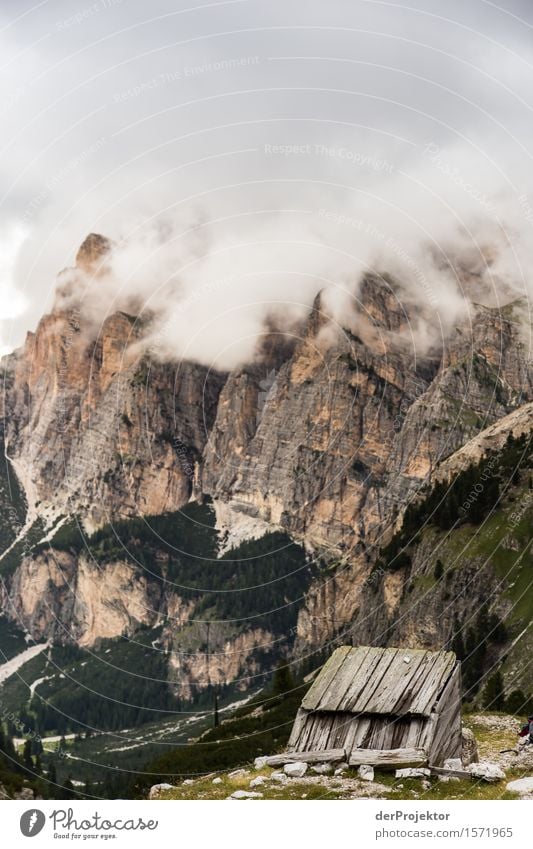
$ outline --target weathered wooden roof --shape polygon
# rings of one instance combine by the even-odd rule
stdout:
[[[302,706],[305,710],[373,714],[429,716],[435,703],[457,662],[454,652],[437,652],[396,648],[353,647],[345,646],[336,650],[324,666],[303,700]]]

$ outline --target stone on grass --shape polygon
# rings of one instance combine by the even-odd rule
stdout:
[[[509,791],[517,793],[521,795],[529,794],[533,794],[533,777],[524,777],[526,778],[517,779],[507,783],[506,788]]]
[[[173,786],[167,783],[160,783],[162,784],[157,784],[151,787],[149,793],[149,799],[156,799],[165,791],[174,789]]]
[[[193,779],[186,779],[183,781],[183,785],[192,785],[195,783]]]
[[[311,766],[311,771],[319,775],[330,775],[333,771],[333,766],[329,763],[321,763]]]
[[[284,772],[288,777],[293,778],[300,778],[304,776],[308,769],[308,764],[300,761],[297,761],[292,763],[288,763],[284,765]]]
[[[426,768],[404,768],[400,769],[397,769],[395,773],[395,778],[425,778],[431,776],[430,770]]]
[[[228,798],[233,800],[237,800],[256,799],[263,798],[263,793],[245,791],[243,790],[238,790],[233,793]]]
[[[218,777],[215,777],[212,782],[214,784],[218,784],[222,783],[222,778]]]
[[[470,764],[479,762],[479,757],[477,743],[476,739],[472,731],[468,728],[462,727],[461,732],[461,760],[463,767],[468,767]]]
[[[445,760],[443,765],[446,769],[463,771],[462,759],[458,758],[451,758]]]
[[[467,770],[474,778],[478,778],[493,783],[505,779],[505,774],[499,765],[491,762],[481,761],[483,762],[473,763],[468,766]]]
[[[345,774],[349,767],[348,763],[344,762],[341,762],[335,770],[334,775],[337,776],[341,776]]]
[[[264,768],[267,764],[268,756],[259,756],[261,757],[256,757],[254,761],[254,767],[256,770],[260,770]]]
[[[277,771],[271,773],[270,778],[273,781],[278,782],[284,784],[288,782],[288,778],[287,777],[284,773]]]
[[[250,781],[250,788],[254,788],[256,787],[263,786],[266,782],[266,778],[263,776],[258,776]]]
[[[249,774],[249,771],[243,768],[240,768],[228,773],[228,778],[231,778],[230,779],[243,777]]]
[[[358,770],[358,774],[361,779],[365,781],[370,781],[370,782],[374,781],[374,768],[369,765],[360,765]]]

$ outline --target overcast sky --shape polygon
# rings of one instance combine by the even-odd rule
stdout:
[[[0,9],[0,113],[2,125],[0,167],[0,351],[16,346],[50,304],[57,272],[72,263],[77,247],[90,230],[153,250],[154,239],[196,228],[192,237],[176,239],[161,265],[148,265],[139,277],[142,253],[125,256],[122,284],[151,298],[151,285],[160,295],[173,265],[209,257],[188,285],[198,288],[202,279],[240,275],[233,310],[250,290],[255,298],[279,299],[290,274],[326,276],[345,276],[350,266],[371,261],[363,246],[374,238],[338,224],[348,215],[379,228],[378,242],[393,238],[413,252],[416,241],[449,240],[453,232],[504,221],[518,245],[517,262],[527,278],[533,219],[533,10],[531,2],[511,0],[501,5],[480,0],[411,0],[410,4],[364,0],[240,0],[213,3],[161,0],[64,0],[3,0]],[[301,247],[312,238],[327,244],[327,259]],[[255,253],[237,246],[261,243],[288,242],[277,254],[263,245]],[[295,282],[294,301],[306,302],[314,286]],[[264,272],[266,284],[255,287],[254,276]]]

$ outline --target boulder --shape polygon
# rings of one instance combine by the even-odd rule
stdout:
[[[443,765],[446,769],[462,771],[463,770],[463,766],[461,758],[451,758],[445,760]]]
[[[395,778],[428,778],[431,774],[429,769],[420,767],[422,768],[407,768],[397,769],[395,772]]]
[[[374,781],[374,768],[369,765],[360,765],[358,769],[358,774],[361,779],[365,781]]]
[[[270,774],[270,779],[273,781],[284,784],[288,781],[287,775],[284,774],[286,773],[278,772],[274,772]]]
[[[162,783],[154,785],[150,788],[149,795],[149,799],[157,799],[163,792],[174,789],[172,785],[167,783]]]
[[[16,798],[23,800],[34,800],[34,793],[32,789],[28,787],[23,787],[18,793]]]
[[[498,764],[484,761],[476,763],[473,763],[468,766],[467,771],[475,778],[479,778],[491,783],[499,781],[505,778],[505,774]]]
[[[255,788],[261,786],[263,786],[266,782],[266,778],[263,776],[258,776],[250,781],[250,788]]]
[[[533,777],[524,777],[526,778],[517,779],[510,782],[506,785],[506,790],[522,795],[526,795],[533,794]]]
[[[284,771],[285,775],[291,778],[300,778],[304,776],[308,769],[308,764],[301,761],[297,761],[293,763],[287,763],[284,767]]]
[[[462,727],[461,732],[461,759],[462,767],[467,768],[470,764],[479,762],[477,742],[473,733],[469,728]]]
[[[228,773],[228,778],[232,779],[235,778],[239,778],[247,776],[249,773],[249,771],[243,768],[241,768]]]
[[[245,791],[243,790],[237,790],[228,798],[233,800],[237,800],[256,799],[263,798],[263,793]]]
[[[182,783],[184,784],[182,785],[187,785],[189,786],[194,784],[195,783],[193,779],[185,779]]]
[[[333,771],[333,767],[331,763],[321,763],[323,764],[318,764],[311,766],[311,771],[319,775],[330,775]]]
[[[254,767],[256,770],[260,770],[264,768],[266,765],[268,758],[268,756],[261,756],[254,759]]]
[[[215,777],[212,782],[214,784],[218,784],[222,783],[222,778],[220,777]]]

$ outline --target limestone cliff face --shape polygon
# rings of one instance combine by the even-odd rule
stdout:
[[[24,490],[30,518],[38,515],[47,523],[60,516],[77,514],[88,531],[116,518],[158,514],[180,508],[191,498],[211,497],[227,543],[277,526],[338,564],[329,577],[312,586],[299,614],[296,650],[324,645],[346,629],[355,628],[359,638],[438,644],[449,625],[437,610],[443,600],[434,595],[426,633],[406,616],[401,634],[390,626],[404,602],[406,575],[387,575],[380,584],[379,615],[363,615],[369,597],[368,579],[380,545],[390,536],[409,500],[448,463],[460,464],[462,445],[472,446],[533,400],[533,374],[512,308],[497,310],[475,305],[438,348],[416,359],[408,348],[409,331],[421,318],[417,306],[403,301],[400,288],[387,278],[369,274],[361,283],[358,306],[335,331],[318,296],[296,346],[273,334],[254,362],[228,375],[216,374],[195,363],[163,364],[150,359],[142,346],[143,324],[123,311],[109,316],[97,330],[86,320],[75,298],[76,272],[93,275],[95,287],[112,245],[93,233],[79,251],[76,268],[64,276],[56,310],[43,318],[20,351],[5,360],[5,389],[1,410],[7,455]],[[163,644],[173,654],[174,679],[185,687],[251,680],[261,666],[261,650],[270,635],[252,626],[237,635],[221,626],[210,636],[217,651],[204,654],[202,631],[190,623],[193,608],[130,565],[116,561],[101,568],[90,560],[63,553],[24,557],[14,571],[3,609],[20,618],[35,637],[48,636],[92,646],[99,638],[132,634],[137,626],[163,624]]]
[[[152,362],[142,355],[138,342],[141,330],[135,319],[121,312],[109,316],[97,331],[86,323],[77,308],[56,311],[42,319],[35,333],[29,334],[24,347],[8,360],[9,383],[4,400],[6,452],[25,490],[30,513],[50,518],[71,513],[79,514],[89,530],[119,516],[155,514],[181,507],[190,497],[195,467],[201,456],[212,423],[223,378],[193,363],[184,363],[174,367]],[[81,251],[84,263],[95,262],[93,242]]]
[[[267,392],[260,396],[256,379],[246,370],[230,376],[222,394],[211,436],[206,447],[202,480],[203,490],[224,504],[224,524],[248,522],[250,517],[283,527],[313,544],[357,552],[377,539],[395,520],[422,483],[431,479],[439,463],[479,432],[533,397],[533,372],[527,358],[516,322],[497,311],[478,307],[464,324],[455,328],[441,353],[415,361],[395,335],[401,328],[406,308],[389,294],[387,281],[370,277],[360,295],[365,316],[371,316],[380,354],[348,330],[333,341],[324,335],[318,305],[310,318],[306,335],[289,360],[271,374]]]
[[[84,555],[76,557],[66,552],[50,549],[35,557],[26,557],[3,589],[3,605],[7,612],[11,608],[17,611],[17,620],[37,639],[46,638],[60,643],[75,642],[81,646],[92,646],[100,639],[132,635],[140,625],[154,626],[160,618],[159,610],[163,602],[161,588],[129,563],[119,562],[108,563],[101,567]]]

